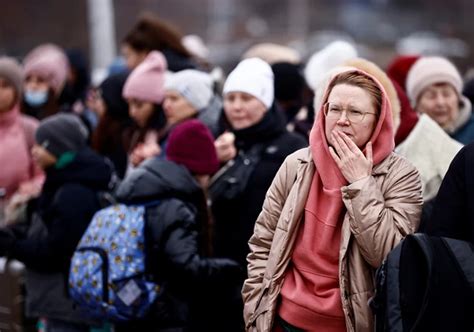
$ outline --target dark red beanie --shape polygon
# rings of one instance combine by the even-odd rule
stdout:
[[[408,73],[413,64],[421,57],[417,55],[401,55],[396,57],[392,61],[388,66],[386,71],[388,76],[397,82],[406,93],[406,80]]]
[[[396,81],[392,78],[392,82],[397,92],[398,97],[400,101],[401,112],[400,113],[400,124],[396,133],[395,138],[395,144],[397,145],[403,142],[408,136],[417,123],[418,121],[418,116],[411,106],[408,98],[406,94]]]
[[[188,120],[178,125],[172,130],[167,143],[166,154],[167,159],[179,164],[183,165],[190,170],[192,174],[207,175],[215,173],[219,167],[219,163],[214,145],[214,139],[208,128],[198,120]]]

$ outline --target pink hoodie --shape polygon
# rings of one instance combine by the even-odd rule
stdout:
[[[299,229],[291,262],[286,273],[281,293],[281,301],[278,313],[285,321],[299,328],[310,331],[323,331],[327,332],[346,331],[345,319],[342,306],[339,282],[339,257],[342,223],[346,211],[341,194],[341,187],[346,186],[347,182],[329,153],[329,149],[325,134],[325,121],[324,112],[320,109],[310,135],[310,146],[316,169],[306,203],[304,219]],[[390,154],[394,147],[392,115],[390,102],[383,87],[374,77],[362,72],[373,79],[379,86],[383,95],[383,100],[379,120],[370,140],[373,146],[373,155],[374,165],[378,164]],[[327,100],[329,92],[326,91],[323,101]]]
[[[0,113],[0,163],[2,170],[0,173],[0,188],[5,188],[7,200],[13,194],[14,194],[22,183],[31,182],[36,188],[40,188],[44,177],[42,172],[35,164],[32,159],[30,150],[34,143],[34,135],[35,131],[38,126],[38,121],[30,117],[20,114],[18,106],[15,106],[12,110],[4,113]]]

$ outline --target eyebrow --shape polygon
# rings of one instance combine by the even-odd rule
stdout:
[[[349,104],[349,105],[344,108],[347,108],[354,109],[359,111],[364,108],[362,107],[361,107],[354,105]],[[342,106],[338,103],[328,101],[328,103],[336,106],[340,107]]]

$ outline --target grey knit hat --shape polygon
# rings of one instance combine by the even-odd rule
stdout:
[[[76,152],[83,148],[87,145],[88,131],[85,126],[77,116],[70,114],[61,113],[48,117],[41,122],[36,132],[36,142],[58,158],[65,152]]]
[[[199,111],[209,106],[213,93],[213,82],[211,76],[207,73],[192,69],[188,69],[167,75],[165,79],[165,90],[173,90],[178,92],[182,96],[198,111]]]
[[[20,65],[14,58],[4,56],[0,58],[0,77],[1,77],[9,81],[13,86],[17,93],[17,96],[20,97],[22,93],[23,80],[24,76],[22,67]]]

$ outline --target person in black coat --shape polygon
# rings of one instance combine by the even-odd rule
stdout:
[[[113,176],[112,168],[104,159],[86,147],[87,131],[78,117],[71,114],[57,114],[42,121],[36,133],[36,143],[32,150],[33,158],[38,165],[45,170],[46,178],[41,194],[35,203],[31,225],[24,231],[22,225],[16,225],[0,230],[0,255],[19,260],[25,264],[27,269],[26,280],[26,308],[28,316],[47,318],[48,329],[66,327],[74,331],[89,331],[88,320],[74,308],[72,301],[68,298],[66,285],[71,257],[78,243],[94,214],[100,207],[98,192],[108,190]]]
[[[286,157],[293,152],[308,145],[303,136],[288,132],[285,127],[285,119],[283,114],[277,110],[274,104],[274,80],[271,68],[268,64],[258,58],[251,58],[243,61],[231,72],[224,85],[224,107],[223,118],[227,131],[218,137],[215,143],[219,158],[223,165],[222,169],[213,177],[210,189],[212,204],[212,212],[215,220],[214,247],[216,256],[232,258],[239,263],[244,271],[246,267],[246,257],[249,252],[248,241],[253,233],[254,225],[263,203],[267,191],[275,175]],[[239,278],[239,285],[233,290],[226,288],[215,293],[212,301],[226,304],[214,308],[216,319],[227,323],[226,331],[243,331],[243,306],[240,291],[246,276],[244,272]],[[234,177],[230,172],[239,168],[251,169],[247,177],[240,173]],[[249,168],[246,159],[254,160]],[[239,191],[230,188],[239,187]],[[218,190],[219,186],[225,190]]]
[[[228,259],[210,258],[208,233],[209,221],[205,196],[203,190],[211,174],[217,170],[218,163],[211,133],[199,120],[188,120],[174,128],[169,137],[166,153],[166,160],[159,158],[148,159],[126,177],[117,190],[117,197],[120,202],[127,204],[147,204],[157,202],[146,210],[148,236],[152,239],[153,255],[156,259],[151,269],[158,283],[162,286],[163,296],[157,300],[146,318],[142,320],[116,325],[116,331],[145,331],[152,325],[154,331],[212,331],[214,313],[202,305],[206,302],[206,294],[217,284],[231,283],[240,273],[240,266],[235,262]],[[221,326],[217,331],[223,331],[227,328]]]
[[[471,143],[460,150],[453,160],[444,178],[434,204],[433,209],[432,218],[426,222],[426,233],[432,235],[448,237],[471,242],[474,243],[474,174],[472,170],[474,166],[474,143]]]
[[[223,195],[212,195],[212,210],[215,220],[215,246],[216,254],[237,260],[245,269],[246,263],[246,257],[249,251],[247,243],[253,232],[254,224],[261,209],[266,192],[279,168],[287,155],[308,145],[301,135],[291,133],[286,130],[284,116],[274,107],[273,74],[270,65],[255,57],[241,62],[229,76],[224,86],[224,114],[228,132],[219,136],[215,143],[221,162],[235,161],[239,153],[258,155],[258,160],[241,194],[229,199]],[[213,188],[221,181],[226,181],[225,176],[216,176],[213,180]]]

